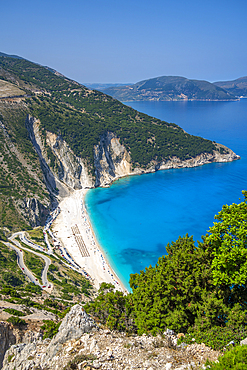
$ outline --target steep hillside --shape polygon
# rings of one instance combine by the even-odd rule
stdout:
[[[99,186],[106,186],[119,177],[137,173],[152,172],[160,169],[196,166],[216,161],[230,161],[238,158],[231,150],[214,142],[190,135],[173,123],[168,123],[141,113],[100,92],[88,89],[84,86],[63,76],[54,70],[35,64],[23,59],[0,56],[0,81],[3,86],[8,86],[7,90],[2,89],[2,95],[0,99],[1,166],[1,174],[0,213],[1,225],[11,228],[29,224],[33,226],[41,224],[50,207],[56,205],[59,200],[75,189],[88,188]],[[20,95],[16,95],[21,90]]]
[[[7,102],[0,100],[0,227],[4,226],[11,230],[26,227],[29,225],[34,226],[43,222],[48,213],[50,198],[45,184],[43,181],[43,176],[37,155],[32,145],[27,131],[25,127],[25,121],[28,111],[26,104],[23,102]]]
[[[234,80],[230,81],[222,81],[216,82],[213,84],[224,89],[229,92],[229,93],[238,97],[247,97],[247,76]]]
[[[183,77],[171,76],[164,76],[141,81],[133,85],[129,85],[109,88],[104,90],[105,93],[121,101],[146,101],[150,100],[159,101],[182,100],[236,100],[236,97],[222,88],[208,82],[199,80],[191,80]]]

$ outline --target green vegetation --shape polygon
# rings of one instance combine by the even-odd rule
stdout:
[[[30,282],[31,283],[26,284],[25,288],[23,289],[27,292],[28,292],[40,295],[42,294],[42,290],[41,287]]]
[[[229,93],[238,97],[246,97],[247,95],[247,77],[242,77],[235,80],[229,81],[224,81],[216,82],[213,84],[224,89],[229,92]]]
[[[44,268],[45,264],[44,260],[40,257],[30,252],[24,251],[23,249],[24,262],[28,269],[39,279],[41,279],[42,272]]]
[[[118,291],[114,292],[114,285],[105,283],[102,283],[100,288],[98,292],[98,295],[94,302],[86,304],[84,307],[87,312],[93,314],[94,317],[112,330],[125,331],[133,331],[134,322],[131,316],[131,312],[130,305],[128,301],[128,297],[123,294],[123,293]]]
[[[209,229],[211,235],[206,238],[205,242],[210,244],[213,250],[213,254],[214,258],[212,262],[213,276],[213,281],[215,285],[224,285],[231,286],[232,294],[234,294],[235,290],[242,289],[241,296],[246,293],[244,288],[247,280],[247,243],[246,239],[247,221],[247,206],[246,202],[239,203],[241,204],[224,205],[221,212],[214,218],[221,222],[214,223],[214,226]],[[244,192],[246,198],[247,196],[247,192]],[[247,295],[245,295],[245,300],[247,299]]]
[[[25,313],[22,312],[18,310],[9,308],[5,308],[4,311],[13,315],[18,316],[25,316]]]
[[[0,126],[0,227],[6,227],[12,231],[19,229],[27,229],[30,224],[29,213],[26,211],[25,206],[21,201],[25,198],[37,198],[47,206],[49,201],[48,193],[43,182],[43,176],[37,155],[30,141],[28,132],[25,126],[25,120],[28,113],[26,105],[22,104],[9,105],[0,100],[0,121],[4,126]]]
[[[1,230],[0,228],[0,241],[3,240],[3,241],[7,241],[7,238],[5,234],[4,230]]]
[[[245,346],[237,346],[236,348],[232,348],[229,352],[225,353],[224,356],[220,357],[219,356],[218,363],[215,363],[207,361],[205,365],[210,366],[210,370],[246,370],[247,366],[247,347]]]
[[[50,256],[52,263],[49,268],[48,274],[47,274],[49,281],[51,281],[59,295],[61,295],[62,299],[67,300],[77,299],[80,297],[82,300],[83,295],[90,296],[92,288],[91,283],[83,276],[79,273],[71,269],[66,266],[60,261]]]
[[[17,299],[21,297],[19,293],[14,289],[13,288],[8,286],[4,286],[1,290],[0,293],[4,295],[8,295],[14,298],[18,298]]]
[[[11,317],[7,319],[7,323],[8,322],[15,326],[19,326],[18,327],[26,325],[26,324],[25,320],[21,319],[20,318],[15,316],[11,316]]]
[[[50,320],[43,320],[44,324],[44,325],[41,326],[41,328],[44,332],[43,339],[49,338],[53,338],[57,333],[61,324],[61,322],[55,323],[54,321]]]
[[[8,362],[11,362],[12,358],[16,355],[13,354],[11,355],[9,355],[8,358]]]
[[[28,231],[29,238],[36,243],[40,245],[45,246],[43,231],[43,228],[40,226]]]
[[[63,369],[64,370],[73,370],[78,368],[78,366],[77,365],[85,361],[87,361],[87,363],[83,366],[87,368],[86,365],[90,365],[93,361],[97,359],[97,357],[96,356],[92,354],[87,354],[89,355],[78,355],[73,358]]]
[[[148,333],[155,334],[162,333],[167,327],[178,332],[188,333],[183,341],[190,342],[193,337],[200,343],[205,343],[216,349],[221,349],[232,340],[237,343],[247,335],[246,325],[247,311],[247,273],[240,264],[246,264],[246,259],[242,259],[242,255],[246,256],[247,242],[247,192],[243,192],[246,200],[237,205],[223,206],[222,211],[214,217],[217,221],[210,230],[210,234],[203,237],[196,247],[192,237],[187,235],[166,246],[167,255],[160,258],[154,267],[150,266],[138,274],[132,274],[130,278],[132,293],[124,297],[118,292],[114,292],[111,286],[103,285],[95,302],[86,304],[85,309],[110,328],[121,330],[137,332],[139,334]],[[226,258],[225,254],[229,257],[230,264]],[[235,269],[231,268],[234,263]]]
[[[190,329],[188,333],[183,337],[178,340],[178,345],[183,342],[187,344],[193,344],[194,340],[197,343],[204,343],[205,345],[217,350],[223,351],[225,349],[229,347],[229,343],[239,344],[241,340],[245,339],[247,336],[247,330],[245,326],[241,326],[237,327],[229,326],[222,327],[214,326],[210,328],[205,328],[204,330],[200,330],[195,327]]]
[[[10,248],[4,244],[0,242],[0,266],[1,270],[0,281],[0,286],[4,286],[19,287],[23,286],[24,282],[25,282],[25,278],[19,268],[17,268],[17,256],[15,252]]]

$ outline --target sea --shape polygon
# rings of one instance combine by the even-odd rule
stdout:
[[[139,111],[160,119],[177,124],[190,134],[196,135],[225,145],[241,156],[240,160],[228,163],[213,163],[194,168],[164,170],[149,174],[132,176],[120,179],[115,182],[108,188],[98,188],[88,191],[85,200],[86,208],[88,213],[98,241],[102,248],[107,259],[125,286],[130,290],[129,283],[130,274],[138,273],[150,265],[154,266],[162,255],[166,254],[166,248],[167,244],[177,240],[179,236],[189,235],[193,237],[197,246],[197,241],[201,241],[201,236],[206,234],[215,221],[214,217],[222,208],[224,204],[238,203],[243,200],[242,190],[247,190],[247,98],[239,101],[226,102],[220,101],[186,101],[152,102],[131,102],[123,103]]]

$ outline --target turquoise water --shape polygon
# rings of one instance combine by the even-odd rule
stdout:
[[[98,240],[111,264],[124,284],[128,287],[129,275],[156,263],[159,257],[166,253],[165,247],[168,242],[175,241],[178,237],[186,234],[193,235],[195,241],[200,240],[214,221],[214,215],[221,210],[223,204],[230,204],[243,199],[241,191],[247,188],[247,99],[243,99],[238,102],[132,102],[127,104],[140,111],[167,121],[176,123],[191,134],[198,135],[221,143],[229,147],[241,156],[241,160],[223,164],[217,163],[190,169],[182,169],[159,171],[152,174],[133,176],[116,181],[111,187],[106,189],[98,188],[89,191],[85,199],[88,212]]]

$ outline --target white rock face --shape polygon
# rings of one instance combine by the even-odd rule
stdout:
[[[46,134],[46,145],[51,149],[53,154],[56,159],[56,168],[51,168],[51,162],[48,157],[44,141],[40,134],[40,121],[34,117],[28,116],[26,122],[32,142],[39,156],[41,165],[47,186],[51,193],[53,193],[58,190],[58,197],[63,198],[69,195],[71,191],[84,188],[90,188],[94,187],[94,182],[83,160],[75,155],[62,137],[51,133],[47,131]]]
[[[82,159],[76,156],[61,136],[58,136],[47,131],[47,141],[49,145],[52,149],[60,164],[59,179],[69,186],[71,188],[76,190],[78,189],[95,187],[91,176],[89,175],[88,170],[85,164]]]
[[[94,149],[94,160],[96,171],[96,186],[106,186],[108,185],[118,178],[131,174],[132,172],[131,158],[124,146],[120,144],[120,140],[111,132],[108,132],[101,136],[100,143]]]

